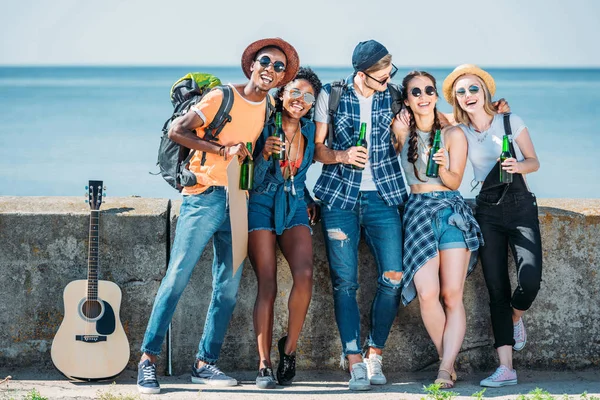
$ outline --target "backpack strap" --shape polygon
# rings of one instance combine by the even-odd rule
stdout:
[[[346,84],[345,80],[341,80],[335,81],[331,84],[331,90],[329,99],[328,110],[329,121],[328,126],[328,145],[332,146],[333,141],[334,129],[334,117],[336,113],[343,93],[346,89]]]
[[[219,88],[223,93],[223,98],[220,106],[212,121],[205,129],[205,133],[204,140],[211,141],[218,141],[218,136],[226,124],[232,121],[232,118],[230,114],[233,104],[234,98],[233,92],[231,86],[226,85],[214,87],[213,90]],[[206,152],[202,152],[201,165],[204,165],[206,161]],[[191,158],[191,154],[183,163],[183,165],[187,164]]]
[[[273,103],[273,99],[271,95],[267,93],[266,101],[265,118],[264,125],[268,125],[267,124],[269,120],[272,116],[275,111],[275,107]]]

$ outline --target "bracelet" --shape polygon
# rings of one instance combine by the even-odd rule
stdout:
[[[225,152],[226,146],[222,145],[218,150],[218,155],[221,156],[225,156]]]

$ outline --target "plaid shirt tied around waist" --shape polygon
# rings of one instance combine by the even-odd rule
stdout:
[[[471,258],[469,262],[468,274],[471,273],[477,262],[477,250],[484,245],[483,235],[470,207],[468,206],[458,191],[454,192],[433,192],[421,194],[411,194],[406,206],[403,218],[404,238],[402,293],[402,300],[404,305],[408,305],[416,296],[416,290],[413,279],[417,271],[428,261],[438,255],[438,244],[433,231],[432,222],[438,212],[451,206],[455,214],[450,216],[449,223],[459,228],[463,233],[466,245],[471,252]],[[440,197],[435,197],[436,193],[440,193]]]
[[[388,206],[396,206],[405,202],[408,197],[397,155],[391,141],[391,125],[393,117],[391,108],[392,100],[389,89],[383,92],[377,92],[373,94],[371,136],[371,141],[368,145],[369,149],[369,160],[371,164],[373,177],[378,191]],[[362,177],[362,171],[342,163],[323,165],[322,172],[314,188],[315,195],[320,199],[333,206],[347,210],[353,209],[357,201]],[[342,94],[337,112],[334,117],[334,129],[333,142],[327,145],[333,150],[345,150],[355,145],[359,136],[360,122],[360,111],[359,102],[353,86],[353,78],[351,74],[346,80],[346,89]],[[326,84],[323,88],[327,93],[331,94],[331,84]]]

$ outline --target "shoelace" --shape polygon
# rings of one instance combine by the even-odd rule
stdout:
[[[520,321],[515,325],[514,326],[513,335],[516,341],[517,340],[523,340],[523,330],[521,326],[522,324],[522,320],[518,320]]]
[[[379,358],[373,357],[375,358],[368,358],[367,361],[369,363],[371,371],[373,375],[377,375],[382,374],[382,362]]]
[[[507,368],[501,366],[491,375],[489,379],[492,380],[494,380],[500,377],[504,373]]]
[[[359,365],[356,367],[353,366],[352,371],[352,375],[355,380],[360,380],[367,379],[367,373],[366,369],[364,365]]]
[[[144,381],[157,381],[155,372],[156,366],[152,364],[151,365],[145,366],[142,367],[143,373]]]
[[[224,375],[224,373],[217,367],[214,365],[208,364],[204,366],[206,367],[205,368],[210,371],[213,375]]]
[[[273,368],[267,367],[259,370],[259,375],[260,373],[261,377],[268,377],[274,379],[274,375],[272,369]]]
[[[295,356],[291,356],[286,354],[285,353],[283,357],[284,375],[286,376],[290,375],[295,368]]]

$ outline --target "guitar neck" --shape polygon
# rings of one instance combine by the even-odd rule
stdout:
[[[93,301],[97,300],[98,292],[98,281],[99,259],[99,222],[100,214],[98,210],[91,210],[90,220],[89,241],[88,264],[88,278],[87,299]]]

